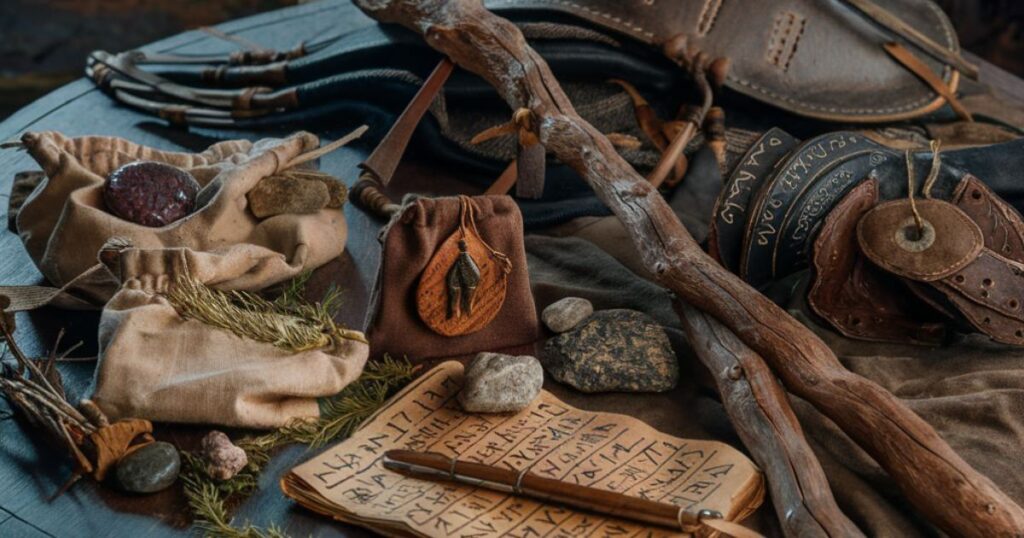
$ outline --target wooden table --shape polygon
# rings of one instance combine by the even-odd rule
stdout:
[[[177,487],[151,496],[132,497],[84,480],[53,502],[46,500],[68,478],[71,468],[65,455],[44,448],[20,420],[14,419],[5,400],[0,402],[0,537],[39,536],[164,536],[192,534],[187,507]],[[57,90],[0,123],[0,141],[16,138],[26,131],[57,130],[72,136],[91,134],[122,136],[139,143],[165,149],[199,151],[220,138],[237,137],[259,138],[287,133],[231,133],[173,128],[161,120],[117,105],[84,78]],[[343,257],[318,271],[313,280],[311,294],[334,282],[344,290],[345,305],[340,322],[361,328],[379,255],[377,232],[381,223],[348,205],[349,243]],[[367,18],[347,2],[316,2],[226,23],[218,28],[272,48],[288,49],[303,37],[331,33]],[[276,483],[286,469],[311,456],[303,447],[289,448],[273,459],[263,475],[261,490],[237,510],[236,521],[265,526],[274,522],[292,536],[348,536],[368,534],[360,529],[333,523],[300,508],[284,498]],[[75,354],[95,356],[98,312],[69,312],[50,308],[19,315],[16,338],[29,356],[43,356],[62,327],[67,331],[64,343],[85,342],[85,347]],[[16,235],[6,230],[0,234],[0,283],[7,285],[40,284],[44,282]],[[237,46],[199,31],[191,31],[151,44],[144,49],[159,52],[214,52],[235,50]],[[0,203],[5,211],[14,173],[39,168],[24,151],[4,150],[0,152]],[[356,166],[371,148],[357,145],[322,158],[322,168],[352,183],[357,175]],[[64,363],[60,367],[73,402],[87,392],[96,362]],[[194,447],[209,427],[157,427],[157,437],[185,448]],[[410,190],[417,173],[417,165],[402,165],[395,181]],[[341,120],[320,135],[332,140],[359,125]],[[443,192],[469,189],[453,180],[443,182]]]
[[[65,455],[48,449],[12,415],[5,401],[0,408],[0,536],[166,536],[190,534],[188,510],[177,487],[151,496],[132,497],[83,480],[51,503],[46,500],[69,476],[71,468]],[[90,134],[117,135],[157,148],[198,151],[220,138],[269,136],[286,133],[226,133],[200,129],[186,130],[169,127],[162,121],[119,106],[84,79],[56,90],[0,123],[0,141],[16,138],[24,132],[54,129],[73,136]],[[361,328],[380,251],[376,238],[381,223],[349,205],[345,212],[351,232],[345,255],[318,271],[312,282],[312,294],[334,282],[345,291],[345,305],[340,321]],[[343,536],[366,535],[366,531],[332,522],[303,510],[284,498],[275,482],[288,468],[311,455],[299,446],[284,450],[265,468],[260,491],[236,510],[236,522],[249,522],[262,527],[274,522],[292,536]],[[289,8],[220,25],[220,29],[272,48],[289,48],[302,37],[335,31],[366,18],[346,1],[324,1]],[[95,355],[98,314],[47,309],[20,315],[16,338],[30,356],[43,356],[61,328],[67,330],[66,344],[81,340],[86,345],[76,355]],[[5,231],[0,232],[0,283],[10,285],[44,283],[15,234]],[[155,43],[145,49],[160,52],[224,52],[234,50],[236,45],[193,30]],[[430,193],[471,192],[473,188],[431,167],[429,174],[420,174],[424,165],[402,164],[394,182],[404,190],[415,190],[417,177],[431,177]],[[370,148],[358,145],[323,158],[322,167],[351,183],[356,177],[356,166]],[[0,200],[5,200],[15,172],[39,169],[24,152],[0,151]],[[61,370],[73,401],[88,391],[95,362],[62,363]],[[158,427],[156,436],[186,449],[194,447],[209,427]],[[983,63],[984,80],[1024,102],[1024,82]],[[333,140],[357,125],[341,120],[320,135]]]

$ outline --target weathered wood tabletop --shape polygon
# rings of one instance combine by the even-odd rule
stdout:
[[[64,455],[47,448],[12,413],[6,402],[0,403],[0,512],[0,537],[40,536],[164,536],[192,534],[185,500],[176,487],[151,496],[133,497],[100,487],[84,479],[55,501],[46,501],[70,475],[70,463]],[[164,121],[119,106],[84,79],[60,88],[0,123],[0,141],[16,138],[26,131],[57,130],[69,135],[114,135],[162,149],[199,151],[219,139],[235,137],[257,138],[284,134],[288,131],[251,133],[191,130],[169,127]],[[315,273],[311,293],[335,283],[343,289],[345,304],[340,321],[361,328],[380,250],[376,238],[380,222],[348,205],[349,241],[344,256]],[[260,491],[237,510],[236,521],[262,526],[275,523],[292,536],[339,536],[366,535],[366,531],[335,523],[304,510],[282,496],[277,481],[284,471],[312,455],[299,446],[285,450],[272,460],[263,475]],[[218,28],[271,48],[291,48],[301,39],[330,33],[366,17],[348,2],[315,2],[223,24]],[[43,356],[61,328],[67,330],[64,343],[84,342],[84,347],[74,355],[95,356],[98,312],[71,312],[48,308],[19,315],[16,338],[29,356]],[[0,282],[6,285],[40,284],[45,283],[15,234],[5,230],[0,236]],[[233,51],[238,46],[199,31],[190,31],[147,46],[146,51],[193,53]],[[14,173],[39,168],[24,151],[4,150],[0,152],[0,199],[5,213]],[[352,183],[357,175],[357,165],[370,149],[366,143],[322,158],[322,168]],[[95,361],[60,365],[73,402],[86,393],[92,378]],[[156,436],[185,448],[194,447],[209,427],[157,426]],[[331,141],[359,125],[340,117],[327,129],[316,133]],[[411,190],[417,166],[400,167],[396,182]],[[452,181],[445,181],[443,190],[471,188]]]
[[[188,511],[178,488],[143,497],[132,497],[83,481],[52,502],[47,500],[68,477],[72,467],[64,454],[48,448],[12,414],[5,401],[0,408],[0,536],[171,536],[191,533]],[[26,131],[57,130],[72,136],[92,134],[121,136],[143,144],[166,149],[197,151],[220,139],[232,137],[260,138],[286,132],[223,132],[169,127],[161,120],[119,106],[84,79],[61,88],[0,123],[0,141],[16,138]],[[344,290],[345,302],[340,321],[361,328],[380,250],[376,238],[381,222],[348,205],[346,212],[350,235],[345,255],[316,272],[312,287],[324,289],[333,282]],[[276,481],[287,469],[312,455],[299,446],[288,448],[275,457],[263,473],[260,491],[236,510],[236,521],[262,526],[275,523],[290,535],[341,536],[365,535],[367,531],[329,521],[297,506],[282,495]],[[219,29],[271,48],[289,48],[301,39],[329,33],[366,17],[345,0],[310,3],[224,24]],[[85,342],[76,355],[95,355],[98,312],[68,312],[49,308],[20,315],[16,338],[30,356],[44,355],[62,327],[67,332],[65,342]],[[0,284],[12,285],[45,283],[14,233],[4,231],[0,233]],[[149,45],[146,50],[162,52],[229,52],[237,46],[200,31],[190,31]],[[0,211],[6,212],[6,198],[15,172],[39,169],[23,151],[0,150]],[[352,183],[357,173],[356,165],[370,149],[366,144],[324,157],[322,168]],[[59,366],[73,401],[87,392],[96,363],[84,360]],[[1024,104],[1024,82],[982,62],[984,80]],[[156,437],[192,449],[209,427],[157,426]],[[472,192],[472,187],[432,168],[430,193]],[[413,190],[422,165],[404,164],[394,182],[405,190]],[[358,125],[340,117],[330,128],[316,133],[333,140]]]

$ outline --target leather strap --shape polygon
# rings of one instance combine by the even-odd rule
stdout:
[[[781,230],[791,207],[803,197],[808,188],[821,177],[838,165],[859,155],[868,155],[881,146],[856,133],[840,131],[826,134],[809,140],[793,151],[778,164],[751,200],[748,220],[745,232],[739,268],[741,277],[756,287],[766,284],[776,276],[774,264],[776,248],[781,238]]]
[[[1024,299],[1024,265],[1002,257],[988,249],[983,249],[976,259],[960,270],[942,280],[947,293],[955,290],[961,296],[986,309],[998,312],[1005,316],[1024,322],[1024,309],[1021,304]]]
[[[388,132],[372,153],[359,167],[366,172],[382,185],[388,185],[401,159],[416,128],[454,69],[454,63],[446,57],[440,61]]]
[[[102,51],[94,51],[90,56],[86,71],[89,76],[100,86],[116,92],[120,90],[131,93],[137,99],[149,98],[162,109],[168,106],[157,100],[170,96],[186,103],[208,107],[212,113],[226,114],[233,111],[232,117],[243,117],[275,111],[296,108],[299,104],[295,87],[276,91],[269,87],[253,86],[230,90],[198,88],[178,84],[138,68],[136,64],[142,53],[132,52],[112,56]]]
[[[954,91],[925,64],[899,43],[891,42],[884,45],[886,52],[917,76],[936,92],[943,97],[961,120],[968,121],[974,121],[971,113],[961,104]]]
[[[977,224],[983,235],[986,248],[1009,259],[1024,263],[1024,224],[1019,213],[999,197],[980,180],[972,175],[967,175],[959,184],[954,191],[952,200],[955,205]]]
[[[772,128],[766,132],[752,145],[726,180],[715,206],[708,236],[709,253],[725,267],[734,272],[738,271],[745,226],[750,212],[749,206],[752,195],[759,190],[760,186],[778,162],[798,145],[798,140],[779,128]]]
[[[960,55],[944,47],[878,4],[871,0],[846,0],[852,5],[876,22],[891,31],[898,36],[912,43],[921,50],[938,61],[951,65],[967,76],[975,80],[979,79],[979,71],[977,67],[963,59]]]
[[[508,193],[515,184],[518,177],[517,164],[514,159],[499,176],[497,180],[488,187],[484,194],[487,195],[503,195]]]

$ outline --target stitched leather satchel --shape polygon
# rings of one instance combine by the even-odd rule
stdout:
[[[714,58],[729,58],[730,68],[724,83],[729,89],[793,113],[829,121],[885,122],[921,116],[939,109],[955,92],[961,72],[975,77],[976,69],[961,58],[955,31],[942,11],[931,0],[892,0],[881,5],[871,0],[685,0],[652,2],[648,0],[595,0],[576,2],[557,0],[489,0],[483,3],[489,8],[524,25],[528,36],[546,35],[558,39],[548,55],[561,79],[567,72],[591,73],[594,81],[627,76],[642,56],[657,56],[660,48],[675,37],[685,36],[688,48]],[[406,42],[408,35],[384,33],[365,22],[336,37],[309,42],[291,51],[255,50],[220,56],[191,57],[132,53],[120,55],[93,54],[89,70],[94,80],[124,102],[179,122],[252,125],[268,115],[323,106],[346,95],[367,94],[364,86],[401,82],[393,71],[406,70],[419,74],[437,60],[420,41]],[[138,66],[150,63],[208,65],[202,69],[170,70],[169,76],[181,85],[170,84]],[[402,47],[402,54],[387,54],[392,77],[383,72],[379,60],[389,47]],[[906,44],[902,62],[883,47],[891,41]],[[647,46],[647,52],[628,53],[627,41]],[[225,93],[208,91],[217,85],[239,88]],[[679,69],[664,61],[658,69],[663,71]],[[161,104],[168,96],[175,105]]]

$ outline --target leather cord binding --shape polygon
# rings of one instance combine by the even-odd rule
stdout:
[[[712,106],[713,98],[713,87],[721,86],[728,70],[729,60],[724,58],[712,59],[704,53],[690,44],[689,39],[685,34],[680,34],[664,42],[663,51],[668,58],[687,69],[693,78],[702,97],[702,103],[699,108],[692,109],[684,119],[684,126],[667,147],[657,165],[648,177],[652,186],[657,187],[664,182],[682,156],[687,145],[693,138]]]
[[[541,198],[544,189],[545,151],[536,133],[532,111],[526,108],[522,108],[515,110],[510,121],[488,128],[474,136],[470,141],[471,144],[479,144],[499,137],[516,134],[518,141],[518,149],[514,169],[509,165],[492,188],[497,191],[513,178],[505,176],[515,170],[514,180],[517,191],[517,196],[525,198]]]

